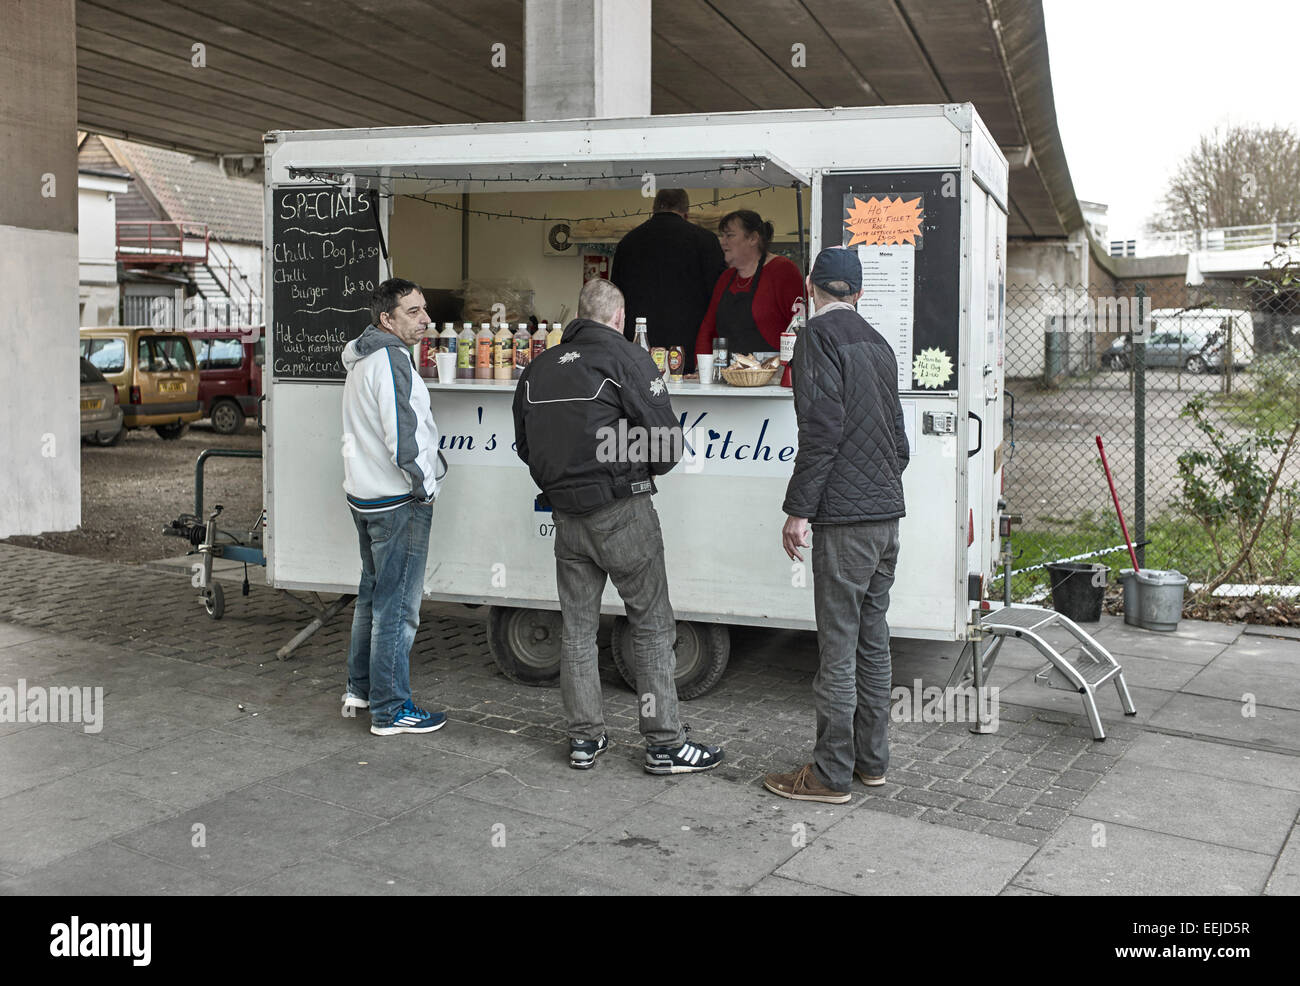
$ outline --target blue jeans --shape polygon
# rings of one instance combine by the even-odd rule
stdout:
[[[409,677],[409,653],[418,628],[433,508],[412,501],[388,511],[365,514],[352,512],[358,531],[362,570],[354,612],[348,661],[348,689],[357,696],[369,699],[372,724],[388,726],[411,696]]]

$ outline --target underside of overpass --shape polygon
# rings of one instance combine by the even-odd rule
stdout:
[[[0,477],[0,536],[71,529],[80,521],[76,336],[78,275],[75,130],[79,129],[216,157],[236,157],[256,164],[266,131],[521,120],[540,87],[525,66],[524,49],[557,52],[548,67],[551,87],[563,92],[568,70],[590,69],[600,44],[650,63],[636,111],[658,114],[972,102],[1010,163],[1008,236],[1020,244],[1032,277],[1067,266],[1061,246],[1084,225],[1057,130],[1041,0],[275,0],[5,0],[5,31],[0,34],[0,151],[6,166],[0,194],[0,277],[10,301],[0,315],[11,358],[0,370],[0,446],[11,469]],[[574,40],[564,19],[582,10],[609,34]],[[1009,252],[1008,278],[1017,273],[1016,257]]]
[[[504,121],[524,119],[524,0],[283,0],[273,4],[250,0],[75,0],[78,125],[82,129],[212,155],[257,154],[268,130]],[[650,53],[653,114],[972,101],[1011,163],[1009,237],[1060,238],[1083,224],[1056,127],[1041,1],[1026,0],[653,0]]]

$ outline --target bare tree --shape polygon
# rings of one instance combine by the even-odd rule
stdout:
[[[1202,135],[1196,148],[1183,160],[1165,192],[1162,210],[1147,222],[1151,232],[1194,230],[1300,220],[1300,137],[1294,129],[1279,127],[1238,126]]]

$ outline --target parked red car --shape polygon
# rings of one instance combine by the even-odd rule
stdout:
[[[200,403],[205,416],[211,419],[214,430],[223,435],[233,434],[242,430],[247,416],[256,416],[258,401],[262,393],[262,370],[264,362],[264,340],[259,336],[255,342],[240,333],[212,330],[186,332],[192,342],[200,375]]]

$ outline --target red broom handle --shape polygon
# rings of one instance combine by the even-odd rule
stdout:
[[[1095,438],[1119,521],[1134,568],[1135,573],[1140,570],[1134,549],[1123,517],[1114,482],[1104,449],[1101,437],[1098,434]]]

